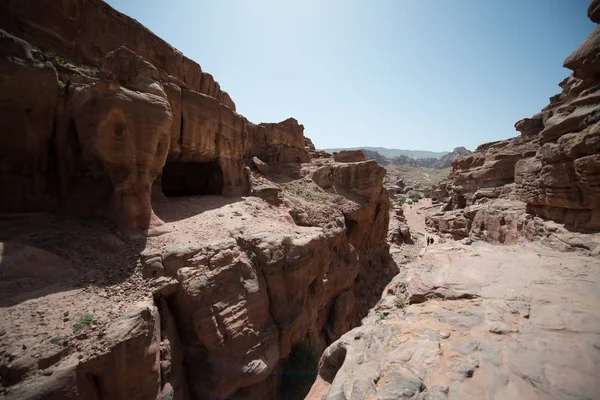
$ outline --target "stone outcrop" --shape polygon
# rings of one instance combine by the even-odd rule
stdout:
[[[389,196],[383,185],[383,178],[385,174],[385,169],[372,160],[360,162],[349,162],[339,163],[327,159],[319,164],[324,164],[310,172],[311,180],[327,192],[339,194],[354,201],[347,205],[340,204],[346,230],[346,238],[359,254],[361,279],[356,283],[355,292],[358,298],[363,300],[360,310],[361,316],[367,313],[369,303],[378,298],[383,287],[397,272],[390,259],[389,252],[389,247],[386,241],[388,232],[390,203]]]
[[[304,137],[304,127],[292,118],[276,123],[253,124],[235,112],[234,104],[209,74],[135,21],[120,14],[100,0],[82,2],[6,2],[0,6],[0,31],[0,112],[4,129],[0,137],[0,186],[7,188],[0,200],[0,213],[46,212],[107,229],[96,216],[114,220],[124,241],[109,234],[101,239],[76,229],[69,240],[52,232],[33,246],[19,243],[39,237],[28,232],[1,231],[12,241],[2,244],[0,287],[12,289],[6,298],[20,308],[0,325],[0,395],[13,399],[166,399],[269,398],[277,396],[286,359],[297,345],[306,345],[318,354],[348,330],[357,325],[396,271],[386,241],[389,218],[389,198],[382,182],[386,171],[361,153],[338,163]],[[60,299],[57,309],[46,313],[56,337],[11,328],[22,325],[36,307],[21,298],[16,288],[46,304]],[[73,317],[59,309],[75,302],[78,306],[87,300],[96,315],[92,321],[70,325]],[[115,284],[113,274],[104,274],[99,268],[117,263],[123,281]],[[290,196],[289,184],[297,186],[306,203]],[[74,248],[84,255],[71,265]],[[311,164],[311,155],[323,162]],[[219,226],[236,223],[221,232]]]
[[[588,243],[582,246],[593,252],[599,246],[593,232],[600,231],[600,182],[598,178],[600,169],[600,110],[598,106],[600,74],[596,58],[600,35],[597,27],[578,49],[565,60],[564,66],[573,70],[571,76],[559,84],[563,91],[550,99],[550,104],[538,114],[517,122],[514,127],[522,134],[514,139],[480,145],[473,154],[453,160],[452,181],[436,191],[436,197],[448,196],[444,210],[452,213],[432,215],[428,221],[429,226],[456,237],[488,238],[493,242],[510,242],[537,237],[554,242],[573,242],[572,232],[590,233],[578,242]],[[595,19],[597,4],[593,2],[588,12],[590,18]],[[513,212],[528,214],[516,219]],[[548,229],[540,229],[544,221],[548,221]],[[470,221],[477,224],[463,223],[465,218]],[[514,209],[507,208],[506,204],[512,204]]]
[[[107,329],[102,340],[105,344],[105,351],[93,358],[80,360],[74,355],[64,358],[50,374],[38,376],[34,383],[15,386],[6,399],[31,399],[42,398],[51,400],[68,398],[83,399],[137,399],[141,400],[167,397],[160,397],[163,386],[161,382],[161,321],[157,307],[147,303],[140,303],[130,312]]]
[[[344,150],[333,153],[334,161],[339,162],[345,163],[352,162],[357,162],[366,161],[365,155],[362,150]]]
[[[410,229],[406,221],[403,211],[402,207],[396,207],[392,210],[388,231],[388,235],[387,239],[389,243],[399,244],[413,244],[414,242],[411,236]]]
[[[248,133],[248,140],[246,146],[246,155],[248,159],[254,156],[260,157],[260,159],[276,169],[280,170],[290,163],[305,163],[310,161],[310,156],[305,146],[304,139],[304,126],[300,124],[294,118],[290,118],[279,123],[266,123],[256,124],[248,123],[247,129]]]
[[[127,47],[116,48],[99,59],[100,69],[64,62],[56,63],[54,56],[34,50],[29,44],[3,31],[0,35],[1,47],[0,73],[7,78],[0,84],[4,98],[0,106],[6,132],[2,137],[0,181],[7,190],[0,201],[0,210],[4,212],[45,211],[108,215],[131,235],[160,233],[163,224],[151,208],[151,187],[160,185],[166,196],[205,194],[240,195],[251,191],[246,163],[255,156],[263,157],[279,172],[299,171],[298,164],[311,160],[304,143],[303,126],[292,118],[277,124],[253,125],[229,107],[213,97],[191,90],[188,86],[164,80],[159,69]],[[22,93],[16,101],[13,94],[17,92]]]
[[[446,168],[450,168],[452,165],[452,161],[460,157],[465,156],[472,152],[463,147],[457,147],[451,152],[442,156],[433,166],[433,168],[443,169]]]
[[[319,363],[319,375],[306,399],[445,399],[518,398],[537,399],[555,398],[588,399],[599,397],[600,393],[594,374],[600,355],[594,348],[600,333],[600,319],[596,306],[600,300],[596,287],[600,279],[598,260],[576,253],[566,255],[541,246],[498,247],[479,242],[468,246],[455,242],[427,249],[422,258],[407,266],[406,277],[399,275],[389,284],[378,304],[360,326],[345,334],[325,350]],[[555,262],[559,256],[562,264]]]
[[[0,3],[0,28],[44,49],[50,50],[64,58],[79,64],[84,64],[99,67],[103,62],[104,56],[117,48],[124,46],[138,54],[157,68],[163,81],[172,81],[193,91],[210,96],[227,106],[235,110],[235,105],[228,94],[220,89],[220,86],[209,73],[203,71],[199,65],[158,37],[137,21],[115,10],[102,0],[71,1],[64,2],[52,0],[34,1],[35,0],[11,1]]]

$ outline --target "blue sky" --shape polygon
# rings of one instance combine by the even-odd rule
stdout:
[[[473,149],[481,143],[515,136],[514,122],[539,112],[548,102],[548,98],[561,90],[556,85],[570,73],[561,66],[564,58],[574,51],[594,27],[586,15],[588,0],[302,0],[294,1],[228,0],[105,0],[116,9],[136,19],[210,72],[235,101],[238,111],[253,122],[276,122],[295,116],[305,127],[305,135],[311,138],[318,148],[366,146],[444,151],[461,145]]]

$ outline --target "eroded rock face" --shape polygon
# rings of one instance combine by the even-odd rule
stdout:
[[[347,163],[348,162],[359,162],[366,161],[365,155],[362,150],[341,150],[343,151],[333,153],[334,161]]]
[[[274,171],[284,171],[287,164],[292,164],[305,163],[310,161],[310,156],[305,146],[304,137],[304,127],[293,117],[278,123],[262,123],[258,125],[248,123],[247,127],[248,133],[248,139],[245,152],[248,160],[255,156],[259,157],[261,160],[274,167]]]
[[[407,267],[407,279],[399,275],[388,285],[378,305],[360,326],[347,333],[325,350],[319,364],[319,375],[307,399],[452,399],[509,398],[515,396],[531,399],[560,398],[584,399],[597,397],[600,393],[594,377],[595,368],[600,356],[592,347],[600,334],[600,316],[593,305],[599,302],[598,294],[591,282],[599,282],[598,261],[577,253],[566,255],[540,246],[498,247],[479,242],[468,246],[454,243],[428,248],[421,259]],[[578,273],[584,273],[588,282],[580,280]],[[556,264],[556,257],[560,257],[563,266]]]
[[[138,24],[97,0],[86,2],[8,3],[0,6],[0,25],[61,56],[31,49],[30,45],[0,30],[0,73],[10,79],[0,79],[0,112],[7,127],[3,133],[0,184],[11,189],[0,201],[1,211],[61,211],[71,214],[110,216],[122,231],[143,240],[145,247],[129,272],[145,293],[143,305],[119,304],[118,319],[84,329],[75,345],[35,359],[22,347],[14,364],[11,353],[0,352],[0,394],[15,398],[165,399],[263,398],[277,395],[284,361],[295,346],[305,343],[318,353],[359,322],[393,273],[386,241],[390,201],[382,183],[385,170],[362,156],[344,163],[333,162],[328,153],[318,153],[304,134],[304,127],[293,118],[277,123],[252,124],[235,112],[233,103],[212,76]],[[257,210],[268,210],[267,218],[277,218],[278,231],[272,230],[271,220],[257,232],[226,241],[221,236],[178,242],[178,221],[204,214],[193,201],[169,214],[170,197],[199,195],[254,195],[250,214],[233,213],[243,221]],[[54,254],[18,244],[3,247],[6,285],[32,278],[32,270],[51,285],[70,270],[70,263]],[[309,178],[311,154],[328,161],[328,170],[313,174],[313,180],[330,192],[326,211],[303,210],[282,196],[282,185],[268,180],[271,175],[297,178],[321,191]],[[114,239],[86,245],[123,253],[132,244]],[[151,241],[174,227],[171,246]],[[106,290],[93,290],[103,307],[112,304]],[[246,198],[227,200],[215,196],[209,201],[246,202]],[[70,333],[70,318],[56,315]],[[99,255],[85,255],[93,269]],[[301,192],[318,207],[312,193]],[[250,162],[266,176],[250,171]],[[80,290],[77,299],[86,298],[87,289]],[[16,100],[9,95],[17,91],[24,95]],[[195,219],[191,232],[201,231]],[[221,223],[213,220],[209,231]]]
[[[597,28],[574,53],[565,60],[564,66],[573,70],[572,75],[559,84],[563,91],[550,99],[550,104],[540,113],[517,122],[514,127],[522,134],[514,139],[480,145],[474,153],[453,161],[452,183],[438,190],[436,196],[448,195],[444,211],[467,209],[470,216],[466,218],[478,224],[465,224],[456,218],[465,218],[462,211],[430,216],[428,225],[457,237],[471,236],[497,242],[516,242],[520,234],[525,239],[541,235],[547,239],[557,232],[551,223],[548,229],[533,228],[524,221],[518,222],[513,213],[528,213],[527,221],[539,218],[562,224],[560,231],[566,241],[571,242],[570,231],[591,234],[600,230],[600,113],[598,106],[600,74],[597,59],[600,36]],[[587,13],[592,20],[596,19],[597,4],[593,1]],[[491,223],[492,210],[500,214],[499,223]],[[592,236],[582,239],[586,244],[597,242]],[[512,201],[515,208],[511,210],[505,207]]]
[[[137,399],[142,400],[159,398],[161,391],[160,343],[161,339],[161,325],[158,309],[152,304],[140,303],[129,313],[109,327],[103,339],[106,351],[92,358],[79,361],[72,355],[61,361],[53,370],[51,374],[41,375],[34,382],[14,387],[6,399],[37,399],[42,398],[51,400],[68,398],[79,399]]]
[[[260,236],[199,248],[174,248],[158,255],[158,262],[162,263],[166,276],[175,278],[180,286],[167,301],[176,321],[185,353],[184,357],[190,384],[190,392],[193,398],[229,397],[239,390],[253,386],[267,380],[295,345],[307,338],[316,349],[322,349],[353,325],[356,317],[357,303],[351,288],[359,269],[358,255],[345,239],[343,225],[325,231],[319,228],[308,229],[304,236],[292,238],[280,235]]]
[[[150,202],[150,190],[153,182],[160,172],[165,162],[169,147],[172,116],[166,96],[158,79],[158,73],[154,67],[127,49],[122,48],[107,55],[104,67],[108,74],[125,87],[109,82],[89,82],[85,84],[74,84],[70,86],[69,108],[77,133],[82,150],[93,157],[101,166],[102,171],[108,175],[113,187],[111,214],[116,221],[128,231],[145,230],[160,222],[153,214]]]
[[[3,121],[6,125],[3,150],[9,152],[2,158],[1,181],[7,191],[0,203],[2,211],[61,211],[71,213],[108,215],[131,235],[159,233],[163,222],[151,210],[151,187],[169,160],[168,173],[162,181],[168,192],[186,195],[201,194],[239,195],[249,191],[249,181],[244,162],[246,142],[246,120],[214,98],[162,80],[160,71],[139,55],[127,48],[121,47],[106,54],[100,70],[72,64],[59,64],[54,67],[38,52],[33,53],[29,44],[2,31],[0,39],[2,73],[11,78],[2,80],[6,96],[20,88],[21,95],[18,100],[6,98],[2,103]],[[198,174],[218,174],[216,178],[197,178]],[[206,184],[195,184],[189,180],[207,180]]]
[[[212,97],[221,103],[235,110],[235,105],[228,94],[220,89],[219,85],[210,74],[202,71],[200,65],[186,57],[179,51],[158,37],[137,21],[115,10],[105,2],[100,0],[58,2],[50,0],[37,1],[27,0],[6,3],[0,6],[0,12],[3,16],[0,20],[0,28],[20,37],[42,48],[53,51],[66,59],[88,65],[100,66],[103,62],[103,57],[123,45],[138,54],[159,70],[163,81],[173,81],[192,90]]]
[[[50,168],[49,163],[50,155],[47,151],[52,139],[54,116],[59,97],[58,77],[54,68],[32,58],[31,46],[23,41],[0,30],[0,108],[2,132],[0,136],[0,185],[3,189],[3,194],[0,198],[1,208],[6,211],[44,210],[52,207],[47,200],[42,199],[48,193],[55,189],[46,181],[45,176]]]

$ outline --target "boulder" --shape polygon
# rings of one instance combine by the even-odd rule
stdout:
[[[269,173],[269,165],[262,161],[257,157],[255,155],[252,160],[254,166],[264,175],[268,175]]]

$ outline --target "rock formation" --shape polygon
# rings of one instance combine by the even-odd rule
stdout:
[[[158,37],[137,21],[117,11],[101,0],[59,2],[51,0],[36,1],[32,0],[23,1],[7,1],[0,4],[0,28],[5,30],[41,48],[53,51],[64,59],[80,64],[100,67],[106,54],[120,47],[126,47],[142,57],[158,70],[163,81],[173,81],[179,85],[214,98],[220,102],[235,110],[235,105],[228,94],[220,89],[220,86],[209,73],[203,72],[199,65]]]
[[[360,321],[396,271],[386,240],[389,218],[389,197],[382,184],[385,170],[359,153],[336,157],[317,151],[304,134],[304,127],[293,118],[277,123],[253,124],[235,112],[235,105],[209,74],[138,23],[99,0],[69,2],[49,1],[4,2],[0,7],[0,111],[5,126],[0,136],[0,186],[5,190],[0,201],[0,237],[0,258],[3,314],[0,335],[0,395],[9,399],[157,399],[276,398],[286,358],[296,346],[305,345],[319,353]],[[31,328],[31,310],[40,318],[38,327]]]
[[[481,145],[472,154],[453,160],[451,182],[436,191],[436,197],[449,197],[442,213],[431,216],[427,223],[433,228],[456,237],[470,236],[498,243],[514,243],[523,239],[537,238],[563,249],[582,247],[596,253],[600,250],[600,242],[594,232],[600,231],[600,182],[598,175],[600,164],[600,110],[598,106],[600,75],[595,58],[600,41],[597,27],[578,49],[565,60],[564,66],[573,70],[571,76],[559,84],[563,91],[550,99],[550,103],[540,113],[517,122],[514,127],[520,132],[520,136],[508,140]],[[589,10],[589,16],[595,16],[596,4],[592,3]]]
[[[395,277],[385,290],[379,303],[360,326],[348,332],[326,349],[319,363],[319,375],[306,400],[337,399],[456,399],[507,398],[545,399],[550,398],[588,399],[597,398],[600,394],[595,375],[596,366],[600,360],[596,343],[600,334],[600,319],[597,311],[600,262],[580,253],[564,254],[539,245],[529,244],[516,247],[499,247],[480,242],[469,246],[453,242],[427,249],[421,258],[407,267],[406,274]]]
[[[464,147],[457,147],[451,152],[441,157],[432,167],[440,169],[447,168],[451,168],[453,160],[466,155],[472,153]]]

